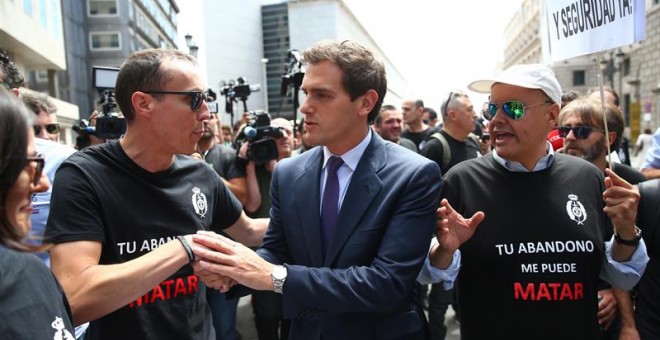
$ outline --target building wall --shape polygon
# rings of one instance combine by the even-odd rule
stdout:
[[[257,110],[264,109],[264,94],[265,88],[262,62],[263,54],[261,13],[261,0],[226,1],[204,0],[203,18],[205,25],[205,38],[203,46],[206,51],[208,85],[218,92],[218,105],[223,123],[232,123],[231,116],[227,114],[222,114],[225,110],[225,97],[220,95],[221,81],[226,83],[239,77],[245,78],[249,84],[260,84],[262,90],[250,94],[246,103],[248,110]],[[244,108],[240,101],[233,105],[234,115],[234,122],[240,118]]]

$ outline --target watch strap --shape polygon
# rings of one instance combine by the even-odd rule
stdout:
[[[636,233],[634,239],[630,240],[626,239],[622,239],[619,235],[615,233],[614,238],[617,243],[630,246],[636,246],[638,245],[641,238],[641,231],[636,225],[635,229]]]

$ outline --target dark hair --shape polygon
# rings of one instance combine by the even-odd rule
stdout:
[[[424,111],[429,113],[429,118],[430,120],[434,120],[438,118],[437,113],[434,109],[430,108],[425,108]]]
[[[572,101],[562,109],[558,118],[559,125],[563,125],[563,121],[572,115],[576,115],[584,124],[602,129],[604,129],[603,118],[603,112],[601,102],[586,98],[579,98]],[[619,108],[609,103],[605,103],[605,109],[608,131],[617,133],[614,141],[610,141],[611,143],[610,150],[617,150],[623,137],[624,123],[623,116]]]
[[[305,63],[313,64],[317,64],[324,61],[329,61],[337,65],[343,71],[342,80],[342,84],[352,100],[356,99],[372,89],[378,94],[378,99],[370,113],[368,114],[367,123],[370,124],[375,120],[378,115],[387,90],[387,83],[385,67],[383,63],[375,58],[372,52],[366,48],[355,42],[347,40],[342,42],[324,40],[318,43],[310,49],[304,51],[302,57]]]
[[[24,78],[17,66],[9,59],[8,54],[5,50],[0,48],[0,82],[6,83],[10,88],[18,88],[22,86],[24,82]]]
[[[380,108],[379,113],[376,117],[374,121],[374,123],[376,126],[380,126],[382,123],[382,113],[386,111],[396,110],[397,109],[396,106],[388,104],[384,105],[382,105],[381,110]]]
[[[118,74],[115,88],[115,92],[117,103],[127,122],[131,122],[135,118],[135,113],[132,106],[131,97],[137,91],[142,91],[162,89],[167,82],[171,81],[171,77],[162,67],[163,62],[169,60],[179,60],[188,61],[195,64],[195,59],[191,56],[181,51],[173,49],[146,49],[137,52],[133,52],[122,65]]]
[[[27,164],[28,128],[32,124],[33,116],[23,104],[12,94],[0,87],[0,244],[16,250],[29,251],[41,250],[46,248],[26,244],[21,242],[27,235],[9,222],[8,213],[5,209],[8,194]]]

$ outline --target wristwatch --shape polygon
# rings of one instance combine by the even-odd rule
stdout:
[[[635,238],[631,240],[628,240],[620,238],[618,234],[615,234],[614,237],[615,241],[620,244],[631,246],[636,246],[638,245],[641,238],[641,231],[636,225],[635,230]]]
[[[287,277],[287,268],[281,265],[276,265],[271,275],[273,281],[274,291],[274,292],[282,294],[283,290],[284,283]]]

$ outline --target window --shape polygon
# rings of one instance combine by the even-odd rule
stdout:
[[[33,9],[32,0],[23,0],[23,9],[25,14],[31,17],[33,14]]]
[[[574,71],[573,72],[573,86],[584,86],[585,84],[585,71],[583,70],[576,70]]]
[[[90,16],[116,16],[118,13],[117,0],[88,0],[88,10]]]
[[[622,65],[623,75],[626,76],[630,75],[631,71],[631,62],[630,58],[625,58],[622,63]]]
[[[91,50],[117,50],[121,49],[121,44],[119,32],[90,32],[90,46]]]

